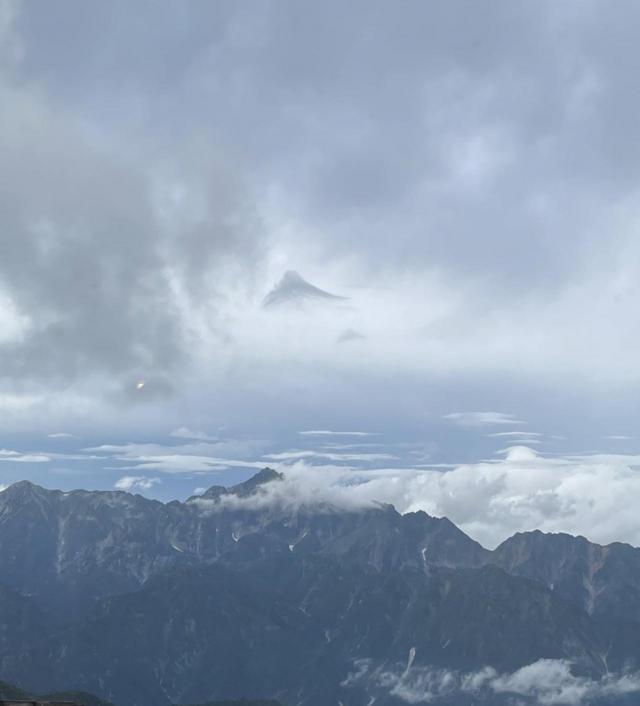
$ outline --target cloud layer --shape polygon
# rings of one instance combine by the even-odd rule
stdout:
[[[412,457],[395,454],[312,451],[294,451],[275,453],[256,453],[258,445],[245,445],[243,457],[233,457],[227,452],[240,451],[242,444],[195,442],[174,446],[151,444],[105,445],[88,450],[100,456],[107,467],[143,474],[150,471],[176,475],[208,474],[235,469],[258,469],[268,465],[284,473],[284,482],[266,485],[256,497],[242,498],[240,502],[252,507],[274,504],[293,510],[302,505],[325,505],[352,509],[373,506],[380,502],[391,503],[402,513],[422,510],[434,516],[446,516],[474,538],[491,549],[516,532],[535,530],[586,535],[590,540],[604,544],[616,541],[625,541],[640,547],[635,499],[640,491],[640,455],[608,454],[587,454],[558,456],[542,455],[528,446],[510,446],[495,458],[476,463],[393,466],[401,461],[409,462]]]
[[[263,505],[276,503],[293,508],[303,504],[325,503],[348,508],[371,506],[378,502],[392,503],[400,512],[424,511],[435,516],[446,516],[475,539],[491,549],[516,532],[536,529],[587,536],[590,540],[604,544],[622,540],[640,547],[640,532],[637,525],[635,499],[640,491],[640,476],[636,469],[640,464],[640,456],[598,455],[542,457],[528,447],[514,447],[506,451],[504,458],[472,464],[466,464],[449,469],[379,468],[327,465],[309,465],[303,461],[287,463],[268,462],[285,473],[285,483],[271,484],[259,497],[242,502]],[[135,468],[160,467],[143,459]]]
[[[365,1],[304,4],[288,0],[247,7],[231,2],[111,2],[97,7],[73,0],[44,5],[33,0],[0,0],[0,98],[2,102],[0,190],[0,428],[6,448],[36,448],[42,435],[65,433],[86,439],[86,446],[123,445],[132,438],[161,444],[171,429],[175,438],[214,443],[221,427],[240,438],[271,440],[270,454],[310,451],[290,437],[328,440],[330,431],[366,430],[396,444],[421,444],[413,463],[454,464],[456,471],[441,477],[419,468],[384,491],[406,509],[415,501],[455,518],[487,541],[534,522],[573,529],[594,526],[599,537],[613,538],[604,517],[628,485],[634,488],[633,461],[619,457],[637,454],[640,372],[638,194],[640,151],[636,137],[640,103],[635,91],[639,8],[632,3],[495,1],[487,9],[462,0],[438,3]],[[116,462],[133,475],[180,468],[180,474],[217,472],[234,454],[203,452],[185,460],[172,452]],[[540,449],[538,456],[484,464],[499,441]],[[38,466],[76,473],[80,483],[112,487],[116,479],[71,469],[61,459]],[[337,450],[317,447],[307,461],[358,465]],[[463,478],[478,494],[483,520],[469,516]],[[297,305],[262,307],[273,288]],[[521,477],[536,476],[541,489],[529,494]],[[162,485],[162,492],[184,493],[177,478]],[[581,501],[578,489],[596,494],[594,508]],[[635,536],[622,516],[621,537]],[[573,447],[591,460],[569,458]],[[616,459],[604,458],[617,443]]]
[[[383,435],[371,436],[365,431],[342,436],[336,432],[307,435],[291,433],[292,447],[269,440],[211,435],[181,427],[166,435],[165,441],[116,443],[82,446],[82,439],[55,434],[36,446],[0,450],[3,484],[28,477],[46,485],[66,489],[82,487],[133,490],[167,501],[192,496],[194,487],[238,483],[267,465],[283,472],[285,481],[266,485],[256,496],[238,500],[249,506],[277,505],[292,511],[303,505],[357,509],[390,502],[402,513],[422,510],[435,517],[445,516],[490,549],[514,533],[536,529],[582,535],[600,544],[621,541],[640,546],[636,501],[640,488],[640,453],[621,453],[618,440],[611,441],[617,451],[573,453],[547,450],[555,441],[538,434],[532,440],[541,442],[533,447],[528,439],[513,446],[514,437],[498,432],[489,439],[497,448],[484,460],[459,463],[432,461],[429,444],[392,442]],[[471,431],[486,439],[485,429]]]
[[[459,672],[434,667],[413,665],[410,657],[409,666],[403,671],[395,671],[374,665],[370,660],[359,660],[354,671],[344,682],[344,686],[366,686],[374,694],[382,692],[396,697],[409,704],[438,702],[442,698],[458,697],[463,699],[481,695],[507,695],[520,698],[516,703],[540,706],[585,706],[603,699],[619,698],[640,692],[640,675],[636,673],[608,674],[600,679],[574,675],[571,670],[571,664],[562,660],[541,659],[510,674],[500,674],[490,667],[474,672]]]

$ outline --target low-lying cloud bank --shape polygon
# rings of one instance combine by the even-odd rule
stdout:
[[[275,504],[292,511],[303,505],[323,508],[358,509],[389,502],[401,513],[424,511],[435,517],[446,516],[475,539],[490,549],[514,533],[536,529],[586,536],[589,540],[605,544],[621,540],[640,547],[640,527],[637,521],[637,498],[640,494],[640,454],[607,453],[548,454],[524,445],[509,446],[490,459],[461,464],[431,464],[401,444],[375,444],[373,453],[348,444],[308,446],[301,449],[287,449],[259,439],[204,440],[196,438],[166,443],[105,444],[81,449],[0,449],[0,464],[6,472],[1,482],[23,479],[25,467],[44,478],[44,485],[57,485],[65,476],[58,471],[58,466],[81,469],[90,465],[109,487],[146,493],[166,500],[193,495],[195,488],[236,483],[268,465],[284,474],[284,482],[269,483],[249,498],[225,497],[224,502],[260,507]]]
[[[537,530],[585,535],[593,541],[604,543],[623,541],[640,546],[640,529],[637,522],[636,499],[640,493],[640,455],[605,454],[545,457],[527,447],[519,446],[505,449],[502,458],[457,466],[447,470],[436,468],[388,468],[364,469],[341,465],[311,465],[305,460],[288,463],[269,463],[285,474],[284,483],[271,483],[252,498],[226,500],[259,506],[275,503],[293,508],[303,504],[322,504],[344,508],[367,507],[379,502],[390,503],[403,513],[421,510],[435,516],[446,516],[490,549],[517,531]],[[150,460],[141,458],[141,466]]]
[[[577,676],[572,673],[570,663],[564,660],[543,659],[521,668],[510,674],[501,674],[489,666],[474,672],[464,672],[425,666],[411,666],[416,653],[411,649],[408,665],[403,671],[377,666],[370,660],[357,660],[354,670],[342,684],[348,687],[367,687],[373,694],[393,696],[411,704],[430,703],[457,696],[468,702],[471,697],[512,696],[518,698],[517,704],[543,706],[580,706],[598,702],[603,699],[621,698],[640,692],[640,673],[610,673],[597,680],[587,676]]]

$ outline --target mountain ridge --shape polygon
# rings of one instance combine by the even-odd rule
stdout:
[[[120,491],[54,491],[24,482],[0,492],[0,678],[48,693],[72,687],[120,704],[135,706],[176,703],[202,703],[217,699],[271,698],[287,705],[322,706],[333,703],[394,705],[404,703],[374,674],[404,674],[409,654],[413,674],[431,668],[473,673],[488,667],[508,674],[545,660],[552,664],[572,663],[572,669],[595,683],[618,670],[640,668],[640,654],[635,637],[640,625],[640,550],[617,543],[603,547],[583,538],[534,532],[516,534],[490,552],[448,520],[420,512],[400,514],[390,504],[351,510],[304,504],[294,508],[265,503],[264,486],[284,481],[282,474],[268,468],[230,489],[214,485],[209,497],[163,503]],[[481,689],[464,703],[501,705],[509,699]],[[375,671],[365,681],[349,677],[365,662]],[[62,683],[64,675],[73,675],[74,684]],[[239,501],[221,502],[226,495]]]

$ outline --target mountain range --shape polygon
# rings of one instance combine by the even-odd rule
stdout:
[[[200,496],[165,504],[121,491],[50,491],[23,480],[0,493],[0,679],[32,692],[83,691],[120,706],[151,706],[239,699],[272,699],[286,706],[395,706],[412,703],[500,706],[510,704],[635,704],[640,696],[640,550],[622,543],[600,546],[580,537],[536,531],[516,534],[489,552],[449,521],[420,512],[400,514],[389,504],[351,510],[322,503],[286,505],[266,501],[266,490],[283,481],[283,475],[266,468],[251,479],[231,488],[214,486]]]

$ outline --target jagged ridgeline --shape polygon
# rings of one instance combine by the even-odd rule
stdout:
[[[23,702],[25,706],[31,702],[35,706],[39,704],[67,704],[77,706],[114,706],[113,704],[86,692],[60,692],[37,695],[0,681],[0,703],[6,702],[14,704]],[[277,702],[270,700],[239,700],[211,701],[206,703],[187,706],[281,706]]]
[[[50,491],[23,481],[0,493],[0,678],[36,694],[96,694],[96,698],[122,706],[160,706],[254,699],[248,703],[316,706],[420,703],[480,705],[556,703],[558,694],[579,693],[583,703],[618,705],[640,702],[640,551],[622,543],[601,547],[579,537],[532,532],[516,535],[489,552],[447,520],[419,512],[402,515],[389,505],[357,509],[268,501],[287,494],[287,479],[269,468],[234,488],[213,487],[201,496],[166,504],[122,492]]]

